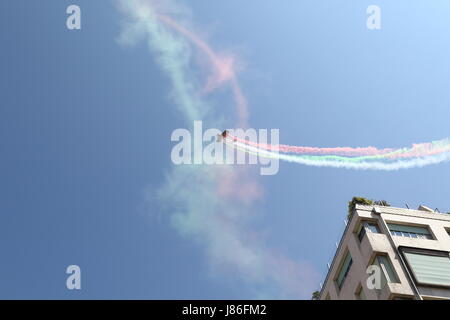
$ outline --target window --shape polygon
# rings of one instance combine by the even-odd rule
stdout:
[[[433,239],[433,238],[428,229],[428,228],[424,227],[410,226],[406,225],[392,224],[388,224],[390,231],[393,236],[399,236],[412,238],[427,239]]]
[[[407,250],[404,255],[415,278],[418,283],[423,284],[445,286],[450,286],[450,258],[448,252],[440,251],[414,250],[409,251]]]
[[[392,300],[414,300],[414,298],[409,296],[396,296],[392,297]]]
[[[361,242],[363,238],[366,233],[366,232],[375,233],[381,233],[377,223],[376,222],[364,221],[361,224],[360,230],[358,234],[358,238]]]
[[[367,299],[365,295],[364,291],[362,287],[362,285],[360,285],[359,288],[355,294],[357,300],[365,300]]]
[[[380,285],[380,289],[383,289],[386,285],[388,283],[398,283],[400,282],[396,273],[387,255],[377,255],[374,260],[373,265],[379,266],[381,274]]]
[[[376,233],[381,233],[377,223],[373,222],[369,222],[366,224],[366,228],[371,231],[369,232]]]
[[[337,276],[336,281],[337,285],[340,290],[349,272],[350,268],[352,264],[352,258],[349,252],[348,251],[341,266]]]

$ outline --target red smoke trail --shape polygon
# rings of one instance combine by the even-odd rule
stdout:
[[[389,153],[395,151],[395,149],[378,149],[374,147],[360,147],[356,148],[346,147],[322,148],[314,147],[297,146],[283,145],[274,145],[252,142],[252,141],[239,138],[238,137],[229,135],[230,139],[258,148],[271,151],[277,151],[287,153],[306,154],[329,155],[357,156],[372,155],[379,155]]]
[[[235,141],[257,148],[270,151],[310,155],[328,155],[351,156],[381,156],[387,159],[393,159],[422,157],[435,155],[450,151],[450,145],[447,140],[442,140],[435,143],[429,143],[413,144],[412,148],[394,149],[387,148],[383,149],[378,149],[374,147],[351,148],[351,147],[322,148],[284,145],[273,145],[261,143],[257,143],[249,140],[239,138],[235,136],[228,134],[226,138],[231,141]]]
[[[157,17],[164,23],[182,34],[189,39],[207,56],[215,71],[215,74],[209,79],[205,89],[206,91],[210,91],[218,87],[224,83],[230,82],[231,88],[233,92],[234,99],[237,105],[238,120],[238,127],[246,127],[248,119],[248,109],[247,102],[238,83],[235,72],[233,58],[231,57],[223,56],[219,57],[208,44],[193,33],[177,23],[169,17],[164,15],[158,14]]]

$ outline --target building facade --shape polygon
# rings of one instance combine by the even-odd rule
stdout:
[[[422,206],[417,210],[380,206],[356,205],[353,214],[348,222],[321,290],[320,295],[320,300],[353,300],[358,299],[365,300],[414,299],[418,300],[435,299],[450,299],[450,214],[441,214]]]

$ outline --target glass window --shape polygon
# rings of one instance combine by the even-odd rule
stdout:
[[[389,259],[387,256],[381,255],[377,257],[379,264],[386,278],[387,282],[392,283],[398,283],[400,282]]]
[[[381,274],[380,289],[383,289],[387,283],[398,283],[400,282],[390,261],[388,257],[384,255],[377,255],[373,263],[375,265],[379,267],[380,269]]]
[[[370,232],[375,233],[381,233],[377,223],[372,222],[368,222],[366,226],[366,228],[370,230]]]
[[[363,289],[361,285],[358,292],[357,290],[356,297],[356,299],[359,300],[364,300],[368,299],[366,297]]]
[[[366,232],[375,233],[381,233],[377,223],[375,222],[363,221],[361,224],[361,228],[358,234],[358,238],[361,242]]]
[[[433,239],[432,235],[427,227],[422,227],[403,225],[396,224],[392,224],[388,223],[388,226],[392,235],[412,238],[427,239]]]
[[[349,271],[352,264],[352,258],[349,252],[347,252],[342,265],[338,273],[338,275],[336,279],[337,285],[340,290],[347,276]]]
[[[413,297],[399,296],[395,296],[391,299],[394,300],[413,300]]]
[[[450,286],[450,258],[447,252],[444,252],[440,254],[427,253],[405,252],[404,254],[417,282],[424,284],[439,285]]]
[[[360,242],[361,242],[365,234],[366,234],[365,227],[362,225],[360,230],[358,234],[358,238]]]

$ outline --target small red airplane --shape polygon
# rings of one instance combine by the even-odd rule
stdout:
[[[235,142],[237,141],[237,138],[229,135],[229,131],[228,130],[224,130],[221,134],[217,135],[217,142],[220,142],[226,139],[232,139],[234,143]]]
[[[221,134],[217,135],[217,142],[221,142],[222,140],[227,138],[228,134],[228,130],[224,130]]]

